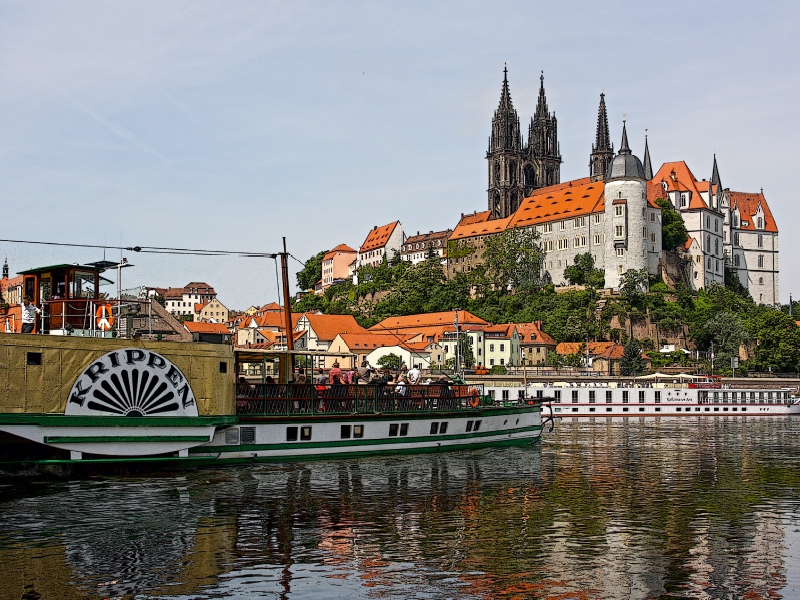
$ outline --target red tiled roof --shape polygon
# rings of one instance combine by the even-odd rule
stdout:
[[[576,354],[580,352],[585,352],[585,347],[583,342],[562,342],[557,345],[556,352],[560,355],[569,355]],[[589,351],[590,355],[595,356],[599,355],[607,349],[616,344],[613,342],[589,342]]]
[[[665,197],[666,192],[676,191],[681,192],[691,192],[691,197],[689,201],[688,209],[708,209],[709,207],[703,199],[697,186],[698,181],[684,161],[666,162],[662,166],[652,179],[652,182],[662,186],[662,195],[658,197]],[[666,183],[666,189],[663,187]]]
[[[331,250],[323,257],[323,261],[327,261],[333,259],[337,253],[357,253],[357,251],[345,244],[340,244]]]
[[[398,225],[400,221],[396,221],[380,227],[373,228],[368,235],[360,248],[360,252],[362,253],[384,247],[389,240],[390,236]]]
[[[304,313],[314,331],[320,340],[332,341],[338,334],[351,333],[368,333],[368,330],[360,326],[356,321],[352,315],[339,315]]]
[[[462,225],[462,224],[457,225],[450,237],[449,240],[455,240],[472,237],[499,233],[505,230],[513,217],[513,215],[503,219],[498,219],[474,222]]]
[[[339,334],[343,341],[352,352],[359,350],[371,350],[380,347],[395,346],[414,336],[412,335],[393,335],[389,333],[375,333],[367,331],[366,333],[347,333]]]
[[[520,323],[516,324],[521,343],[530,343],[541,344],[555,347],[557,344],[555,340],[549,335],[540,329],[536,322],[531,322],[529,323]]]
[[[489,220],[491,215],[491,211],[487,210],[488,211],[476,212],[471,214],[463,215],[462,216],[457,226],[468,225],[483,222]]]
[[[399,329],[414,329],[423,327],[438,326],[443,325],[451,327],[453,326],[455,315],[455,311],[440,312],[394,317],[390,317],[369,328],[372,331]],[[489,323],[467,311],[458,311],[459,323],[463,326],[474,324],[477,325],[489,325]]]
[[[763,193],[730,192],[731,210],[738,207],[740,214],[740,225],[739,229],[750,231],[759,231],[756,226],[755,217],[760,204],[764,217],[764,226],[763,231],[774,233],[778,232],[777,226]],[[745,220],[747,223],[746,227],[744,224]]]
[[[511,220],[509,227],[517,227],[535,225],[552,221],[584,216],[604,210],[604,183],[587,181],[590,178],[584,178],[585,183],[569,182],[572,186],[563,184],[540,189],[523,201]]]
[[[186,321],[188,322],[184,322],[184,326],[190,333],[204,333],[221,334],[226,335],[231,333],[225,324],[220,323],[198,322]]]

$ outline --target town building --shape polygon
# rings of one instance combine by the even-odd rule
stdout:
[[[442,347],[438,344],[434,342],[409,342],[405,343],[397,343],[391,346],[385,346],[377,348],[370,353],[367,357],[368,363],[373,366],[378,366],[381,358],[388,355],[393,354],[399,358],[401,364],[411,368],[411,365],[418,365],[420,369],[427,369],[441,367],[444,362],[444,358]]]
[[[402,259],[415,265],[419,263],[434,257],[442,259],[446,256],[447,244],[449,238],[453,231],[449,229],[444,231],[434,232],[432,231],[426,234],[420,234],[418,231],[416,236],[408,237],[401,248],[401,257]]]
[[[229,310],[217,299],[215,298],[205,304],[195,304],[195,321],[202,322],[208,322],[222,324],[228,322]]]
[[[327,288],[336,283],[346,280],[351,277],[349,270],[350,265],[358,256],[358,252],[345,244],[340,244],[331,250],[323,257],[322,266],[321,291],[324,292]]]
[[[389,347],[404,343],[413,338],[413,334],[400,335],[389,333],[375,333],[368,331],[364,333],[339,333],[334,339],[329,348],[329,352],[355,355],[351,358],[339,360],[340,366],[352,368],[361,364],[363,360],[367,360],[371,353],[378,348]]]
[[[359,249],[357,261],[354,267],[353,280],[354,284],[358,284],[358,269],[363,266],[377,266],[385,260],[393,260],[395,256],[399,257],[404,238],[402,225],[399,220],[380,227],[374,226]]]
[[[191,282],[184,287],[180,288],[169,288],[163,292],[164,301],[164,305],[168,312],[173,315],[184,316],[190,316],[194,320],[198,320],[193,317],[198,314],[197,305],[203,306],[216,298],[217,295],[213,287],[203,282]]]
[[[517,323],[516,328],[519,336],[520,356],[520,364],[528,366],[539,366],[546,365],[549,353],[555,351],[557,343],[552,337],[543,331],[543,321],[535,321],[528,323]]]
[[[224,344],[231,343],[232,334],[228,328],[222,323],[208,322],[192,322],[188,321],[183,323],[184,328],[192,335],[192,341],[197,342]]]

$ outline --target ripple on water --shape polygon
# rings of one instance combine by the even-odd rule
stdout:
[[[147,477],[98,478],[66,482],[0,483],[0,561],[5,568],[0,587],[1,597],[20,598],[28,590],[53,598],[101,598],[126,595],[147,598],[351,597],[356,598],[681,598],[797,597],[800,566],[800,475],[794,465],[800,443],[800,419],[663,419],[561,421],[540,447],[419,456],[233,467]]]

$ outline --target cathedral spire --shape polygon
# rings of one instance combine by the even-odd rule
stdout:
[[[509,110],[513,110],[513,105],[511,99],[509,86],[507,74],[508,72],[506,65],[504,68],[504,78],[501,91],[501,96],[498,108],[498,111]]]
[[[646,132],[645,139],[644,162],[644,171],[645,178],[648,182],[653,178],[653,174],[650,156],[648,142],[648,137]]]
[[[604,93],[601,93],[597,119],[596,136],[596,141],[592,148],[590,156],[590,176],[593,181],[603,180],[607,172],[609,164],[613,158],[613,145],[610,140],[608,121]]]
[[[544,78],[542,70],[540,77],[540,87],[538,99],[537,108],[535,114],[534,119],[547,119],[549,115],[543,81]]]
[[[2,278],[4,279],[8,279],[9,275],[9,269],[7,257],[6,255],[5,260],[3,265],[2,274]]]

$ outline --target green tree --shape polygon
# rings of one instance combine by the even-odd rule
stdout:
[[[504,290],[509,286],[516,291],[529,291],[541,285],[543,259],[544,255],[538,243],[539,235],[533,227],[516,227],[506,230],[499,234],[488,236],[485,241],[485,247],[483,255],[486,273],[497,290]]]
[[[322,277],[322,262],[323,258],[328,251],[326,250],[318,253],[314,256],[308,259],[304,264],[304,268],[297,272],[296,276],[298,288],[304,291],[309,290],[313,290],[315,285]]]
[[[624,376],[633,376],[644,371],[645,367],[644,363],[641,357],[641,347],[638,341],[634,338],[630,338],[624,348],[623,356],[620,360],[620,373]]]
[[[384,369],[395,370],[399,370],[401,367],[401,358],[394,353],[390,353],[383,356],[378,359],[377,363],[380,367]]]
[[[604,271],[595,268],[593,255],[587,252],[583,254],[579,254],[575,256],[574,264],[567,267],[564,271],[565,276],[571,284],[582,285],[586,285],[596,289],[604,287]]]
[[[666,198],[659,198],[654,201],[662,210],[662,248],[666,250],[673,251],[687,242],[689,238],[688,232],[682,217],[679,213]]]
[[[745,323],[749,333],[755,343],[754,350],[755,357],[748,362],[748,367],[761,371],[770,370],[780,372],[797,372],[799,366],[800,356],[798,349],[800,345],[800,331],[792,317],[785,313],[767,306],[760,305],[756,308],[751,316]]]

